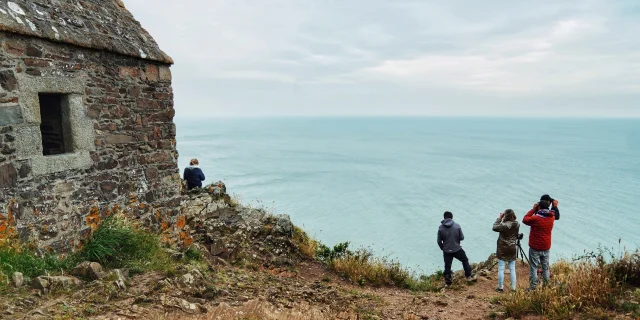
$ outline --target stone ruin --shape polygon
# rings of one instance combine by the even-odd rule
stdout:
[[[170,67],[173,62],[126,9],[120,0],[0,0],[0,241],[12,238],[35,242],[42,248],[62,252],[77,248],[106,217],[119,210],[162,232],[168,241],[180,242],[189,237],[183,230],[185,220],[180,211],[180,176],[178,170]]]

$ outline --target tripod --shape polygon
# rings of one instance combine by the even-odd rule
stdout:
[[[520,239],[518,239],[517,242],[517,249],[518,247],[517,258],[520,254],[521,255],[523,259],[522,260],[523,265],[525,259],[529,265],[530,263],[530,262],[528,258],[525,253],[525,252],[521,246],[520,241]]]

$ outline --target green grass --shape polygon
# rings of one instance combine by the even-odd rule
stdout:
[[[193,263],[198,264],[202,259],[201,253],[194,248],[190,248],[185,251],[183,261],[173,261],[170,256],[163,248],[159,236],[136,226],[133,222],[122,215],[117,214],[106,219],[87,241],[79,252],[66,256],[40,255],[28,246],[17,243],[11,243],[0,247],[0,285],[9,283],[11,275],[15,272],[21,272],[27,279],[32,278],[48,273],[55,274],[69,271],[82,261],[98,262],[104,267],[111,269],[120,268],[128,268],[133,274],[149,271],[173,272],[178,263]]]
[[[21,272],[25,277],[30,278],[36,277],[43,274],[48,271],[53,272],[67,270],[73,267],[73,261],[66,259],[59,259],[53,255],[38,256],[31,248],[15,245],[8,245],[0,249],[0,274],[3,274],[6,278],[10,277],[15,272]]]
[[[75,255],[76,261],[92,261],[100,263],[103,266],[109,268],[129,268],[135,272],[140,272],[152,270],[165,271],[172,267],[172,263],[171,258],[168,253],[163,250],[159,236],[137,227],[132,221],[120,215],[115,215],[106,219],[100,227],[96,230],[85,244],[82,250]]]

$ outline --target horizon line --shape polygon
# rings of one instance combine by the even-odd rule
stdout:
[[[180,115],[176,114],[174,119],[182,118],[186,119],[190,118],[201,119],[249,119],[262,118],[266,119],[283,118],[465,118],[488,119],[502,118],[503,119],[576,119],[629,120],[640,120],[640,115],[636,116],[617,116],[595,115],[417,115],[362,115],[358,114],[332,115],[289,115],[285,114],[279,115],[204,115]]]

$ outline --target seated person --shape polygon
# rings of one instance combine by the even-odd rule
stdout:
[[[187,184],[187,189],[190,190],[197,187],[202,187],[202,183],[205,179],[205,176],[203,172],[199,167],[199,161],[196,159],[191,159],[189,166],[185,168],[183,176],[184,180],[186,180]]]

